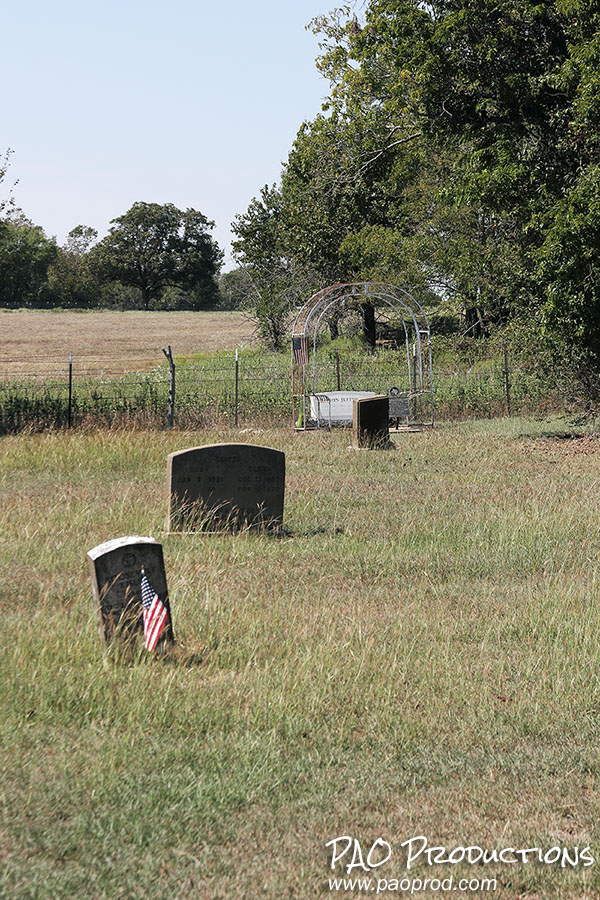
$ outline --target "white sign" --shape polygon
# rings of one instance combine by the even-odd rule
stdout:
[[[374,391],[332,391],[325,393],[317,394],[310,396],[310,416],[312,420],[327,424],[352,424],[353,418],[353,403],[354,399],[378,396]]]

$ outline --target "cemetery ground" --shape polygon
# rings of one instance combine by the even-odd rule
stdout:
[[[401,842],[423,834],[431,845],[529,848],[586,847],[599,859],[599,559],[600,443],[592,434],[574,434],[568,421],[513,418],[443,425],[431,432],[394,436],[397,451],[351,451],[349,432],[294,434],[289,430],[124,431],[104,430],[7,436],[0,441],[1,512],[0,791],[0,895],[14,900],[83,898],[303,898],[358,895],[329,892],[326,842],[340,835],[356,836],[365,849],[379,836],[391,844],[394,856],[374,876],[392,879],[407,875]],[[286,451],[285,535],[164,535],[166,457],[184,447],[232,439],[261,444]],[[118,662],[102,654],[85,553],[103,540],[129,534],[152,535],[163,543],[177,648],[171,657]],[[600,898],[600,868],[531,864],[423,867],[407,873],[423,877],[498,877],[494,898]]]

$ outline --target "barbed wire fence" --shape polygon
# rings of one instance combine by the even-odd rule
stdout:
[[[291,424],[291,396],[289,360],[283,356],[223,352],[202,360],[177,360],[168,348],[162,361],[156,351],[124,357],[115,353],[100,358],[71,355],[67,360],[37,356],[0,358],[0,433],[95,425],[120,425],[136,424],[158,427],[196,428],[214,424]],[[437,419],[501,415],[516,412],[548,412],[560,406],[560,398],[550,390],[543,376],[511,365],[507,352],[503,358],[484,360],[467,370],[434,367],[434,397]],[[338,382],[343,390],[366,390],[387,394],[392,386],[410,390],[404,368],[382,352],[374,356],[334,354],[320,361],[316,391],[337,390]]]

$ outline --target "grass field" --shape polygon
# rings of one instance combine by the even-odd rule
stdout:
[[[598,858],[600,672],[599,550],[600,444],[593,435],[571,436],[565,423],[513,419],[454,425],[396,438],[397,452],[350,451],[348,432],[295,435],[289,431],[117,432],[24,435],[1,438],[0,601],[2,605],[0,804],[0,896],[16,900],[212,898],[306,898],[360,895],[329,890],[327,841],[341,835],[357,836],[366,849],[379,836],[391,844],[394,855],[374,876],[389,879],[407,876],[401,842],[419,834],[444,847],[586,847]],[[163,536],[165,456],[175,449],[221,440],[244,440],[285,449],[288,469],[285,520],[290,536]],[[150,534],[163,541],[178,650],[170,660],[146,658],[125,666],[102,656],[84,553],[103,540],[129,534]],[[416,866],[410,877],[497,877],[495,898],[600,898],[600,867],[531,864]]]
[[[0,310],[1,351],[0,356],[0,376],[26,374],[50,374],[67,369],[69,352],[73,353],[77,371],[98,371],[123,372],[160,364],[164,359],[161,348],[171,345],[174,353],[187,354],[228,349],[249,344],[252,339],[252,324],[239,312],[164,312],[64,311]]]

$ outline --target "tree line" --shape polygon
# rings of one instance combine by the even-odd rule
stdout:
[[[173,204],[135,203],[126,213],[112,220],[108,235],[99,241],[95,229],[80,225],[73,229],[62,247],[6,200],[0,210],[0,306],[10,308],[74,308],[105,307],[155,309],[201,309],[213,307],[222,301],[218,279],[223,254],[209,233],[214,224],[196,209],[179,210]],[[6,172],[7,160],[5,156],[0,172],[0,181]]]
[[[265,330],[278,337],[299,297],[330,283],[346,280],[389,281],[409,289],[438,320],[468,335],[484,337],[508,325],[536,335],[558,352],[567,348],[588,371],[600,372],[600,270],[597,263],[600,229],[600,8],[593,0],[370,0],[359,19],[347,6],[314,20],[311,26],[320,39],[319,68],[331,85],[322,113],[300,127],[277,185],[266,186],[234,223],[236,255],[260,297]]]

